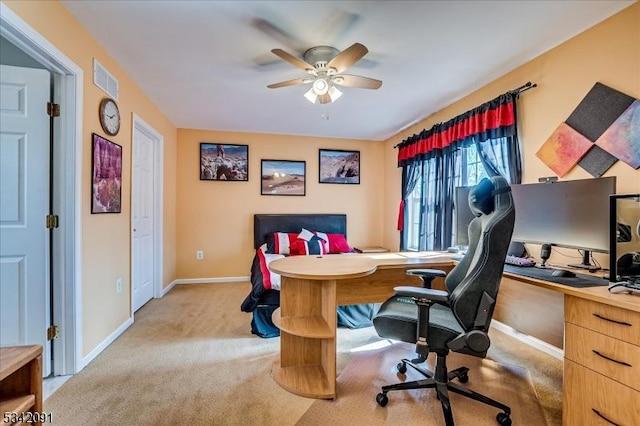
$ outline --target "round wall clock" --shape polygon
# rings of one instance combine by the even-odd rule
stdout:
[[[118,107],[116,103],[112,98],[106,98],[101,101],[99,109],[99,117],[101,125],[104,131],[108,134],[114,136],[119,132],[121,123],[120,119],[120,115]]]

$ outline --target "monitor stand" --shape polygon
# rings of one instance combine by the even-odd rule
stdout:
[[[581,264],[568,264],[567,266],[575,268],[586,269],[590,271],[595,271],[601,269],[601,267],[593,265],[590,262],[590,258],[591,254],[589,250],[584,250],[583,255],[583,259]]]

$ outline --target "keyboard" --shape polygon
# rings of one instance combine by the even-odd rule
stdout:
[[[524,258],[511,255],[507,255],[505,259],[505,264],[513,265],[516,266],[527,267],[534,266],[536,262],[532,259],[528,258]]]
[[[640,282],[623,281],[625,282],[618,282],[609,284],[609,291],[612,293],[625,293],[636,294],[640,295]]]

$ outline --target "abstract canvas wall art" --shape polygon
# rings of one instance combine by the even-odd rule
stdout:
[[[640,168],[640,101],[637,100],[632,103],[596,141],[596,145],[608,152],[635,169]]]
[[[561,123],[548,139],[541,147],[535,155],[560,177],[562,177],[568,173],[587,152],[593,145],[593,143],[565,123]]]

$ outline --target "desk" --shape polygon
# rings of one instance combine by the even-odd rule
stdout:
[[[568,426],[592,424],[640,424],[640,366],[640,297],[635,295],[609,293],[607,287],[576,288],[528,277],[505,273],[498,298],[497,312],[515,308],[503,306],[511,300],[500,299],[506,294],[529,292],[529,311],[537,312],[539,326],[545,327],[552,323],[556,329],[554,335],[564,339],[563,420],[563,425]],[[559,311],[551,314],[556,317],[560,314],[562,322],[558,332],[554,319],[549,319],[549,302],[557,305],[558,299],[563,303]],[[513,326],[507,321],[494,315],[494,318]],[[542,298],[536,301],[535,297],[541,290]],[[526,321],[521,326],[534,326]],[[516,324],[517,331],[523,331]]]
[[[495,319],[523,332],[516,314],[509,318],[509,305],[519,299],[514,294],[525,292],[526,304],[515,307],[522,314],[536,312],[532,323],[543,324],[551,317],[561,322],[554,338],[565,348],[563,406],[563,422],[565,426],[601,423],[603,416],[616,424],[640,424],[640,370],[640,296],[609,293],[606,286],[577,288],[505,272],[494,313]],[[336,397],[336,351],[336,305],[385,301],[392,293],[394,287],[400,284],[421,285],[419,278],[403,275],[408,268],[433,268],[449,271],[455,263],[446,255],[421,258],[415,254],[384,253],[347,255],[340,262],[353,265],[362,275],[350,275],[331,263],[336,256],[316,257],[292,257],[273,261],[269,267],[282,275],[281,302],[281,356],[272,369],[274,380],[286,389],[301,396],[330,399]],[[433,283],[433,288],[444,288],[440,278]]]
[[[400,284],[420,286],[422,282],[418,277],[406,275],[406,270],[413,268],[434,268],[450,270],[453,264],[449,256],[432,254],[428,257],[404,256],[393,253],[316,256],[296,256],[275,260],[269,264],[269,268],[282,276],[280,300],[280,309],[273,313],[274,323],[281,329],[280,344],[280,358],[273,364],[272,373],[276,382],[290,392],[306,397],[332,399],[336,397],[336,305],[383,302],[393,293],[393,288]]]

